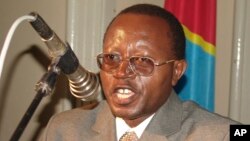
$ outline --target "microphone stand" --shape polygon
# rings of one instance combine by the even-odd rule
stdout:
[[[55,58],[57,59],[52,60],[52,62],[48,69],[48,71],[43,75],[41,79],[36,85],[36,89],[37,93],[32,102],[28,108],[22,119],[18,125],[10,140],[11,141],[18,141],[23,132],[26,127],[32,116],[42,99],[44,97],[52,93],[53,92],[57,77],[58,76],[60,71],[59,70],[56,66],[59,59]]]

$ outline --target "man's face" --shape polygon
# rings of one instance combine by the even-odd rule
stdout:
[[[140,76],[133,73],[129,67],[127,59],[133,56],[145,56],[153,58],[157,62],[163,62],[167,60],[175,59],[171,50],[171,41],[169,31],[169,27],[165,21],[157,17],[135,14],[122,14],[112,24],[105,35],[103,53],[115,53],[120,55],[123,60],[115,72],[109,73],[101,70],[100,74],[103,90],[107,100],[114,115],[123,118],[126,122],[132,126],[135,126],[142,121],[157,111],[159,107],[165,103],[172,90],[172,86],[176,83],[173,79],[175,62],[160,66],[156,66],[152,74],[148,76]]]

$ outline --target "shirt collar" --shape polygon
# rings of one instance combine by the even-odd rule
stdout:
[[[119,117],[116,117],[116,132],[117,140],[119,140],[119,139],[125,132],[130,131],[134,131],[138,137],[139,138],[140,138],[143,132],[151,120],[153,118],[154,114],[150,116],[145,120],[137,126],[133,128],[129,127],[123,119]]]

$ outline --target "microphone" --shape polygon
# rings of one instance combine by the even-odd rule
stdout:
[[[59,61],[57,65],[60,69],[67,77],[69,81],[70,90],[72,95],[84,101],[91,101],[96,99],[100,91],[99,80],[99,78],[97,74],[88,71],[81,66],[76,56],[67,42],[66,45],[46,23],[38,13],[32,12],[31,11],[30,15],[35,17],[35,20],[29,22],[32,26],[40,36],[41,38],[49,48],[49,53],[52,58],[59,58]]]

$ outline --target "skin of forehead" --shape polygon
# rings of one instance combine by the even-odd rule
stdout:
[[[130,14],[123,14],[118,16],[112,23],[109,27],[105,35],[104,42],[104,52],[108,50],[108,52],[114,48],[121,48],[120,43],[125,41],[126,40],[130,40],[133,42],[128,42],[129,44],[125,46],[129,49],[129,48],[133,48],[140,47],[137,49],[143,49],[144,47],[149,50],[155,51],[155,45],[157,45],[157,53],[162,53],[166,55],[165,53],[169,51],[168,47],[172,45],[171,41],[171,36],[168,24],[167,25],[166,21],[158,17],[138,14],[132,14],[128,13]],[[127,22],[130,21],[132,22]]]

